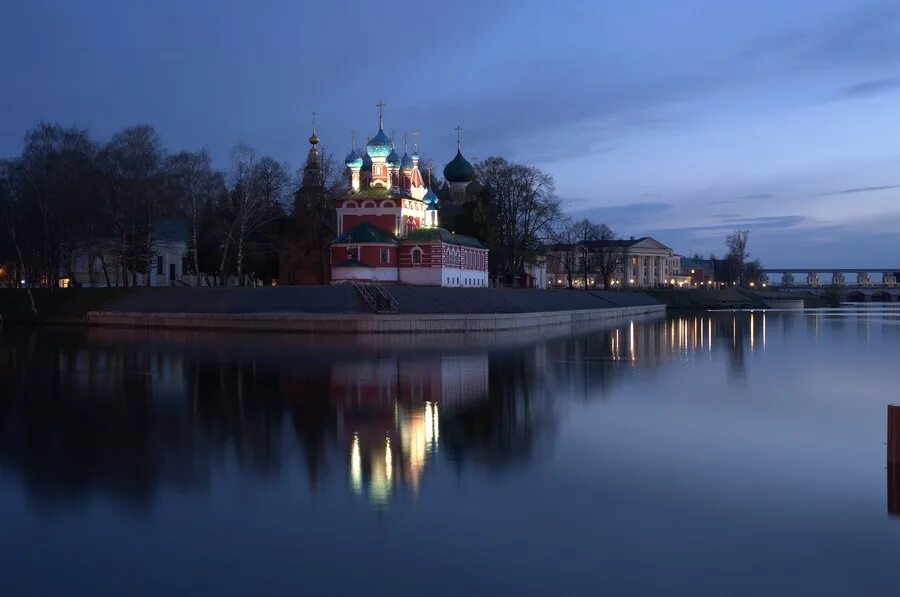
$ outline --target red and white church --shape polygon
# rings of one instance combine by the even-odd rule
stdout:
[[[346,196],[336,201],[337,238],[330,245],[331,283],[361,281],[456,287],[488,287],[488,250],[476,238],[455,234],[438,226],[438,197],[425,181],[419,166],[420,159],[416,150],[410,155],[405,147],[402,158],[395,150],[393,140],[384,133],[383,102],[380,106],[378,133],[367,144],[362,154],[353,147],[345,160],[350,191]],[[452,193],[462,193],[475,178],[474,168],[462,155],[458,147],[457,155],[443,170]]]

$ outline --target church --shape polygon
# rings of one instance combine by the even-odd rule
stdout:
[[[335,202],[336,238],[331,242],[329,256],[332,283],[361,282],[397,283],[453,287],[488,287],[488,249],[474,238],[457,234],[440,227],[438,220],[438,196],[431,188],[430,171],[427,182],[420,168],[420,157],[416,149],[410,154],[404,142],[403,156],[398,155],[394,142],[384,131],[384,102],[379,104],[379,130],[360,153],[354,145],[345,159],[348,193]],[[457,155],[445,166],[444,175],[452,193],[462,193],[475,179],[474,167],[462,156],[457,136]]]

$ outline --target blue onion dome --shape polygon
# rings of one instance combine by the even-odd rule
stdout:
[[[345,165],[349,168],[361,168],[363,164],[363,159],[354,148],[347,156],[345,159]]]
[[[415,162],[420,161],[420,157],[419,154],[415,151],[414,151],[411,157],[411,160]]]
[[[362,156],[362,164],[361,169],[362,171],[371,172],[373,164],[371,158],[367,153]]]
[[[390,167],[399,167],[401,164],[401,159],[393,149],[392,147],[390,151],[386,158],[386,164]]]
[[[412,170],[413,166],[413,158],[409,154],[405,152],[402,157],[400,162],[401,170],[408,171]]]
[[[371,157],[387,157],[393,150],[392,142],[388,136],[384,133],[383,129],[380,128],[376,136],[371,139],[367,144],[366,153]]]
[[[447,164],[444,169],[444,178],[451,183],[472,182],[475,178],[475,171],[473,166],[464,158],[459,149],[454,159]]]
[[[422,200],[428,207],[428,209],[436,209],[438,201],[438,197],[430,187],[429,187],[425,195]]]

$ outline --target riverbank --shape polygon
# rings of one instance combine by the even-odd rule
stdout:
[[[491,332],[548,326],[576,328],[601,320],[664,312],[666,307],[644,293],[619,292],[513,289],[477,289],[394,286],[388,288],[398,304],[398,313],[374,315],[351,285],[264,288],[162,288],[140,289],[74,289],[57,291],[52,298],[39,305],[38,319],[31,315],[24,292],[12,290],[0,291],[0,312],[8,323],[28,322],[67,323],[120,327],[209,330],[218,329],[313,333],[400,333]]]
[[[819,308],[829,306],[828,302],[820,297],[808,292],[798,292],[787,294],[775,292],[760,292],[737,288],[727,288],[717,290],[695,289],[664,289],[647,291],[648,294],[671,309],[678,310],[757,309],[767,308],[769,301],[788,300],[802,300],[805,308]]]

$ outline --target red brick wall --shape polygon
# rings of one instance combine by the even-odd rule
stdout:
[[[382,267],[386,268],[397,267],[398,249],[396,246],[387,246],[361,245],[359,248],[359,260],[368,265],[374,267]],[[348,259],[348,245],[333,245],[331,248],[331,264],[333,265]],[[389,263],[382,264],[380,258],[382,249],[387,249],[389,256]]]

